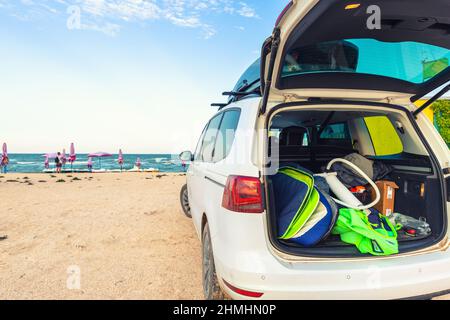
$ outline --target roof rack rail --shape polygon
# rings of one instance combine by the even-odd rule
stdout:
[[[249,92],[230,92],[226,91],[228,92],[223,92],[222,95],[227,96],[246,96],[250,94]]]

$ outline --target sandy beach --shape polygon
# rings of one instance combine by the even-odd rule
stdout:
[[[0,242],[0,299],[202,299],[200,245],[190,220],[184,217],[179,204],[179,191],[186,178],[175,174],[125,174],[72,175],[9,174],[0,179],[0,236],[8,236]],[[76,288],[79,270],[79,289]]]
[[[40,174],[9,174],[0,178],[0,192],[2,196],[0,206],[0,237],[7,236],[5,240],[0,240],[0,299],[202,299],[200,245],[191,221],[183,216],[179,203],[179,192],[186,178],[178,174],[127,174],[64,174],[56,176]]]

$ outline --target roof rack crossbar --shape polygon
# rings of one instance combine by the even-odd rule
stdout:
[[[212,102],[211,107],[218,107],[219,109],[220,110],[229,105],[226,103],[213,103]]]
[[[247,92],[230,92],[226,91],[228,92],[223,92],[222,95],[227,96],[245,96],[250,94]]]

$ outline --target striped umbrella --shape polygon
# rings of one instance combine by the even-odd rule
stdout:
[[[75,151],[74,143],[71,143],[70,148],[69,163],[70,161],[71,167],[71,171],[73,171],[73,163],[76,161],[77,157]]]
[[[5,143],[3,143],[2,151],[2,155],[3,157],[7,157],[8,156],[7,149],[7,144]]]
[[[89,157],[88,160],[87,165],[89,170],[91,171],[93,167],[93,164],[92,157]]]
[[[0,159],[0,168],[2,169],[3,173],[7,173],[7,167],[9,160],[8,162],[7,144],[5,143],[3,143],[2,151],[2,155]]]
[[[141,159],[138,157],[135,164],[138,169],[140,170],[142,165]]]
[[[49,169],[50,165],[49,167],[49,158],[46,154],[44,164],[45,169]]]
[[[90,158],[98,158],[99,160],[99,164],[101,170],[101,159],[103,158],[112,157],[113,155],[109,153],[103,152],[98,152],[96,153],[92,153],[87,156]]]
[[[63,149],[63,151],[61,157],[61,161],[63,166],[65,166],[67,161],[66,153],[66,149]]]

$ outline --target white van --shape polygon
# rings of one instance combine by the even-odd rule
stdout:
[[[422,111],[414,103],[434,90],[439,90],[430,103],[444,94],[450,87],[450,2],[446,0],[385,0],[352,2],[337,0],[298,0],[290,3],[278,20],[273,35],[263,44],[262,57],[245,72],[232,92],[224,93],[231,98],[207,124],[194,153],[184,152],[180,158],[191,161],[187,176],[187,188],[183,190],[182,198],[202,242],[204,294],[209,300],[230,297],[234,299],[376,299],[427,298],[448,293],[450,288],[450,261],[448,219],[450,195],[450,154],[448,146]],[[271,178],[278,163],[294,163],[315,173],[321,173],[329,161],[355,153],[391,167],[389,179],[398,186],[394,211],[428,223],[432,231],[426,237],[399,237],[399,254],[380,257],[360,253],[355,247],[331,236],[315,246],[307,248],[281,240],[277,235],[277,214],[274,208]],[[279,147],[277,157],[270,153],[274,143]]]

